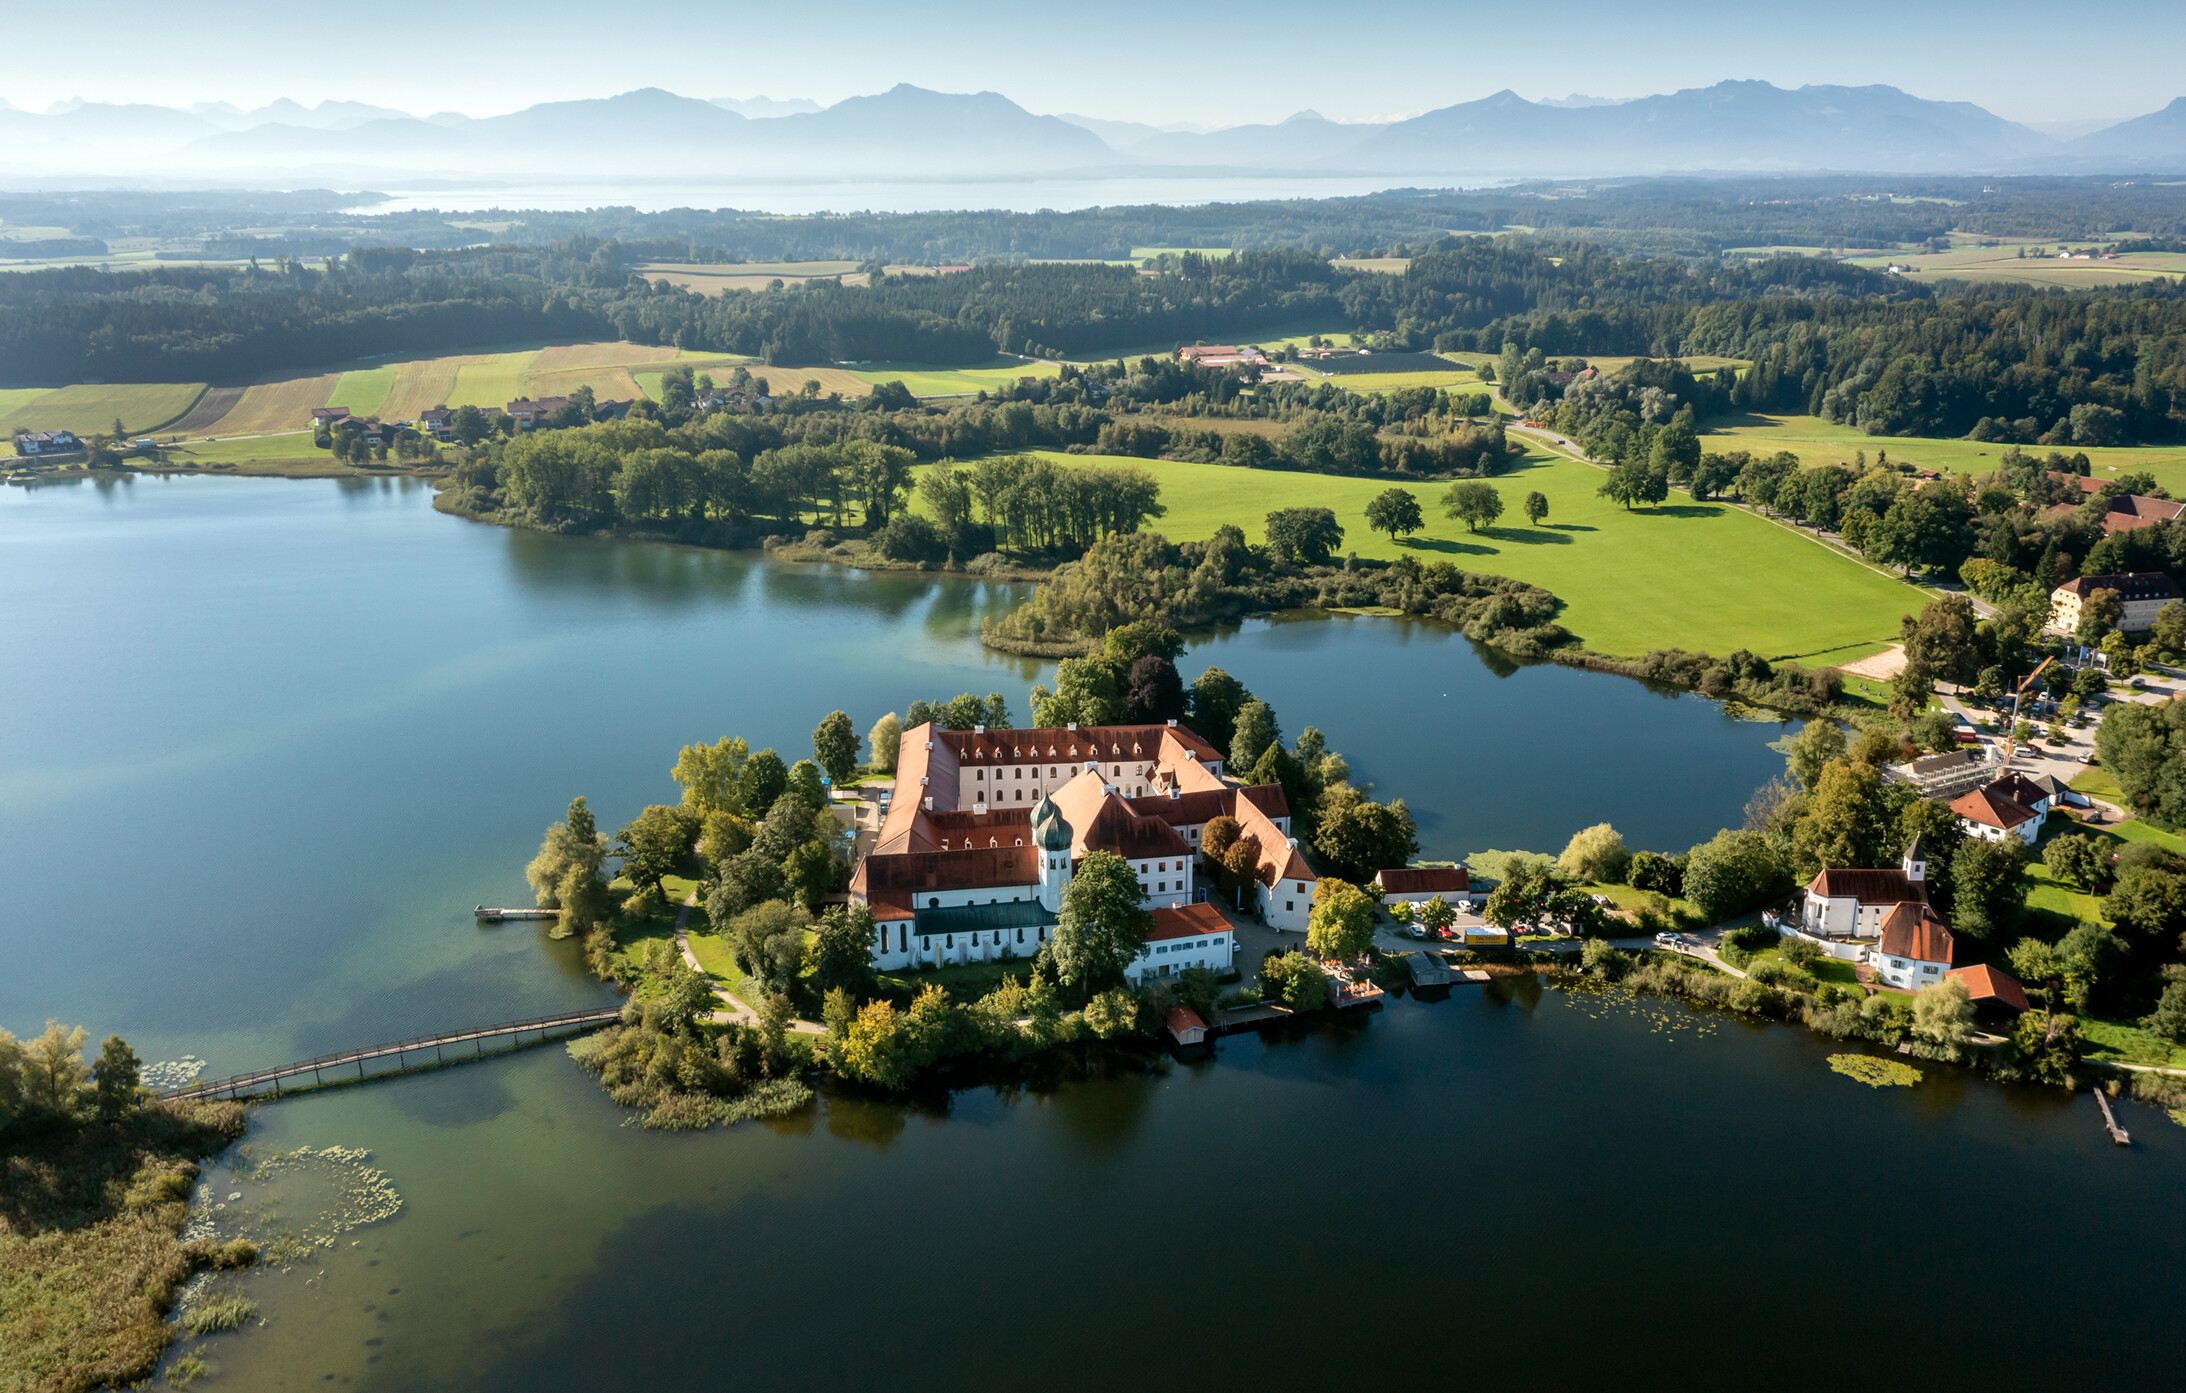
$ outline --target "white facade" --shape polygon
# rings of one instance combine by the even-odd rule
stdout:
[[[1916,991],[1941,981],[1950,969],[1950,964],[1882,954],[1878,949],[1871,949],[1866,956],[1878,979],[1890,986],[1903,990]]]
[[[1317,881],[1284,879],[1271,886],[1263,880],[1256,880],[1258,909],[1262,918],[1270,927],[1284,931],[1296,930],[1302,932],[1308,927],[1311,903]]]
[[[1174,976],[1187,969],[1195,967],[1207,968],[1219,974],[1231,970],[1235,953],[1235,931],[1224,930],[1212,933],[1149,943],[1125,970],[1126,979],[1134,984],[1145,980]]]
[[[2042,819],[2038,816],[2023,821],[2009,829],[1995,827],[1963,817],[1958,818],[1958,826],[1967,836],[2001,844],[2009,840],[2015,840],[2030,848],[2036,844]]]

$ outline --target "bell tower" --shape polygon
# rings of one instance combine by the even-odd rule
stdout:
[[[1050,796],[1043,796],[1031,815],[1036,849],[1039,856],[1039,899],[1044,909],[1051,913],[1059,913],[1064,895],[1072,874],[1071,859],[1073,831]]]

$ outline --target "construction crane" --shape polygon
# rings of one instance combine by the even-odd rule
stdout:
[[[2024,699],[2027,692],[2034,687],[2043,672],[2056,661],[2054,657],[2046,657],[2014,691],[2011,728],[2007,730],[2004,745],[2004,763],[2007,767],[2016,755],[2016,727],[2019,722]]]

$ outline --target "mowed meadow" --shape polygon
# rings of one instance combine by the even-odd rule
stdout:
[[[1806,466],[1855,462],[1862,452],[1871,465],[1879,455],[1920,468],[1980,476],[1993,472],[2012,445],[1961,439],[1867,435],[1851,424],[1836,424],[1812,416],[1755,414],[1711,420],[1700,435],[1704,450],[1722,452],[1741,450],[1760,452],[1791,451]],[[2063,454],[2086,453],[2096,479],[2146,471],[2175,496],[2186,496],[2186,446],[2088,447],[2057,447]],[[2036,456],[2048,453],[2051,447],[2021,446]]]
[[[1772,521],[1723,502],[1695,503],[1680,494],[1658,507],[1628,511],[1596,495],[1604,471],[1578,461],[1537,451],[1491,481],[1506,505],[1498,524],[1475,533],[1441,514],[1446,483],[1393,481],[1118,457],[1048,454],[1063,465],[1126,465],[1146,470],[1159,480],[1166,514],[1149,527],[1174,541],[1202,540],[1228,522],[1260,542],[1267,513],[1284,507],[1331,507],[1345,531],[1344,549],[1367,559],[1392,560],[1403,555],[1521,579],[1552,590],[1567,603],[1560,620],[1594,650],[1627,657],[1670,645],[1724,654],[1742,647],[1772,658],[1808,656],[1844,662],[1894,640],[1901,617],[1917,611],[1929,596]],[[1397,541],[1369,529],[1363,515],[1370,499],[1394,485],[1417,495],[1428,522],[1423,532]],[[1520,504],[1534,490],[1550,501],[1543,527],[1528,526]]]

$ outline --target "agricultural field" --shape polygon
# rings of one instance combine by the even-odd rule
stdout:
[[[401,365],[388,363],[377,366],[342,373],[330,399],[319,405],[338,405],[361,417],[382,416],[384,406],[395,385]]]
[[[733,290],[765,290],[776,278],[790,284],[839,275],[849,277],[858,272],[860,263],[853,261],[814,261],[774,263],[689,263],[659,262],[642,264],[634,269],[651,280],[665,280],[678,288],[713,296]],[[862,284],[863,276],[854,278]]]
[[[1218,248],[1204,247],[1197,248],[1175,247],[1133,247],[1129,254],[1132,261],[1140,261],[1164,255],[1181,255],[1187,252],[1196,252],[1205,258],[1228,258],[1235,254],[1233,248],[1223,247]]]
[[[911,364],[862,364],[853,369],[851,374],[863,384],[875,386],[899,380],[916,397],[971,395],[983,390],[990,391],[1016,383],[1020,377],[1054,378],[1061,370],[1056,363],[999,354],[987,363],[976,367],[927,367]],[[793,376],[808,372],[804,369],[786,369]]]
[[[1890,459],[1929,469],[1983,475],[1993,472],[2000,457],[2012,447],[2001,443],[1917,437],[1870,436],[1850,425],[1832,423],[1810,416],[1757,414],[1717,420],[1702,435],[1703,448],[1712,451],[1744,450],[1791,451],[1807,466],[1853,462],[1856,452],[1864,451],[1871,462],[1881,451]],[[2159,484],[2175,494],[2186,494],[2186,447],[2091,447],[2085,449],[2097,478],[2144,470],[2154,474]],[[2046,447],[2020,447],[2035,454],[2047,453]],[[2068,447],[2062,452],[2072,454],[2080,447]]]
[[[1352,258],[1339,257],[1331,259],[1330,264],[1338,269],[1400,275],[1406,274],[1411,258],[1388,257],[1370,258]]]
[[[19,430],[42,431],[65,429],[84,434],[109,432],[118,417],[129,433],[149,433],[186,416],[206,391],[205,383],[181,384],[140,384],[80,385],[36,392],[0,418],[0,436]],[[18,394],[9,392],[6,397],[13,400]]]
[[[1853,263],[1878,269],[1891,264],[1911,267],[1906,278],[1926,282],[1954,279],[1976,282],[2009,282],[2077,288],[2143,283],[2162,277],[2186,275],[2186,255],[2167,253],[2132,253],[2109,260],[2069,260],[2055,255],[2060,250],[2084,250],[2093,244],[2069,242],[2025,244],[2026,256],[2020,257],[2021,245],[1956,247],[1944,253],[1885,253],[1849,258]]]
[[[1268,511],[1293,506],[1330,506],[1346,531],[1345,547],[1366,558],[1445,560],[1466,569],[1507,575],[1545,586],[1568,603],[1561,621],[1596,651],[1631,656],[1671,644],[1721,654],[1743,647],[1770,657],[1871,650],[1895,635],[1899,620],[1929,597],[1782,527],[1729,505],[1683,499],[1629,512],[1596,496],[1603,471],[1577,461],[1535,452],[1492,482],[1506,503],[1500,523],[1475,535],[1441,514],[1442,483],[1410,484],[1430,521],[1424,532],[1398,543],[1366,529],[1365,504],[1391,481],[1136,459],[1054,454],[1059,463],[1132,465],[1156,475],[1169,513],[1152,527],[1173,540],[1203,539],[1224,523],[1235,523],[1258,541]],[[1536,489],[1550,501],[1544,527],[1527,526],[1519,502]]]
[[[1455,369],[1445,372],[1430,371],[1325,375],[1314,373],[1308,365],[1286,365],[1286,372],[1297,373],[1302,367],[1309,375],[1306,380],[1330,383],[1350,391],[1369,392],[1422,387],[1454,389],[1479,387],[1484,385],[1475,373]]]

